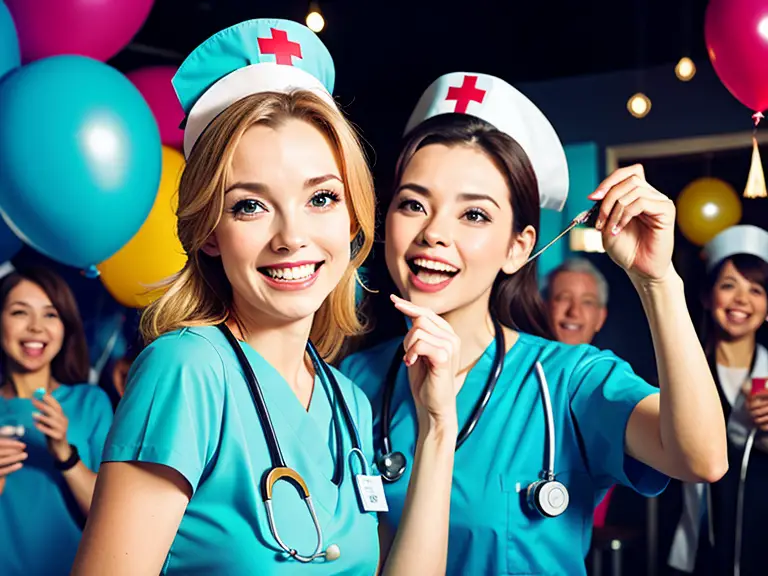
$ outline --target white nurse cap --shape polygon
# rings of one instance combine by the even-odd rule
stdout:
[[[437,115],[453,113],[467,114],[483,120],[514,139],[525,151],[533,167],[538,182],[541,207],[561,212],[566,202],[569,184],[569,172],[564,149],[554,128],[541,111],[525,96],[503,80],[489,75],[472,73],[456,72],[443,75],[430,85],[421,97],[406,126],[405,135],[426,120]]]
[[[737,225],[728,228],[713,238],[704,248],[704,253],[706,257],[707,270],[710,271],[725,259],[737,254],[746,254],[756,256],[768,263],[768,232],[759,227],[750,225]]]

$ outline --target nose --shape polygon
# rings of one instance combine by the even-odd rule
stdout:
[[[29,331],[34,333],[38,333],[43,331],[39,316],[36,314],[31,314],[29,322],[27,327]]]
[[[302,222],[300,216],[293,211],[282,214],[276,221],[277,228],[271,242],[271,247],[273,251],[281,253],[293,253],[308,245],[308,235],[309,227],[308,223]]]
[[[450,246],[452,242],[451,237],[451,230],[446,218],[442,218],[436,214],[428,221],[422,231],[420,240],[420,244],[431,247],[440,246]]]
[[[734,299],[736,303],[742,304],[746,304],[747,300],[747,290],[746,290],[742,288],[738,288],[735,293]]]

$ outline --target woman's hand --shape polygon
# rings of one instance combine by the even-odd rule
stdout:
[[[404,361],[407,367],[411,389],[420,419],[427,416],[429,424],[447,424],[454,426],[457,421],[455,376],[459,365],[460,341],[449,323],[430,310],[415,305],[392,294],[391,298],[396,308],[412,320],[412,325],[403,342],[405,352]]]
[[[618,169],[602,182],[589,199],[602,202],[596,224],[596,229],[601,230],[604,248],[611,258],[629,274],[643,280],[658,280],[664,278],[670,269],[674,243],[675,206],[671,200],[646,182],[643,168],[640,164]]]
[[[746,406],[753,421],[755,426],[762,431],[768,431],[768,392],[761,392],[754,394],[745,394]]]
[[[68,420],[61,406],[51,394],[45,394],[42,400],[32,399],[32,403],[40,412],[33,414],[35,425],[47,438],[48,449],[57,460],[62,462],[68,460],[72,452],[71,447],[67,439]]]
[[[7,476],[21,469],[23,465],[23,461],[27,459],[26,445],[18,440],[5,438],[0,437],[0,495],[4,490]]]

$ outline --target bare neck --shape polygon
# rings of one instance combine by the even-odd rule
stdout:
[[[754,333],[735,340],[719,340],[716,349],[716,360],[717,364],[727,367],[736,368],[750,368],[755,350],[756,342]]]
[[[286,381],[306,408],[311,397],[314,379],[311,363],[306,362],[306,348],[312,324],[313,317],[304,318],[295,322],[266,322],[264,316],[244,307],[235,307],[237,322],[233,320],[228,321],[228,325],[239,338],[246,342],[264,358]]]
[[[35,390],[42,388],[47,392],[51,392],[57,387],[56,383],[52,380],[50,365],[48,365],[35,372],[26,371],[11,367],[9,381],[3,385],[3,393],[8,397],[31,398]]]
[[[449,322],[461,341],[460,374],[466,374],[482,355],[493,339],[495,335],[493,324],[489,310],[490,291],[476,300],[463,307],[444,314],[443,318]]]

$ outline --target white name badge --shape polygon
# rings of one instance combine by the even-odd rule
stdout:
[[[362,474],[355,475],[358,493],[363,509],[367,512],[388,512],[388,507],[383,487],[382,477],[378,475],[374,476]]]

